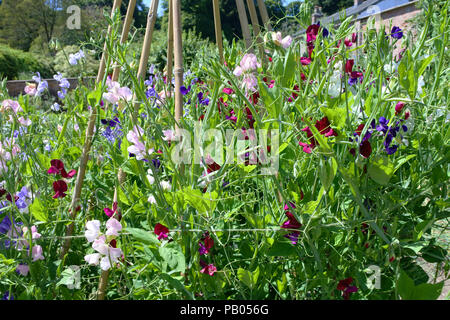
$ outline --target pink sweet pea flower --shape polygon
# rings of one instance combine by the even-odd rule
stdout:
[[[20,275],[24,276],[28,276],[27,275],[29,272],[29,266],[25,264],[19,264],[16,268],[16,273],[17,271]]]
[[[4,112],[10,110],[17,114],[19,112],[23,112],[23,110],[18,102],[13,100],[8,99],[3,101],[0,108],[0,112]]]
[[[42,255],[43,251],[41,246],[39,245],[34,245],[32,249],[32,256],[33,260],[32,261],[34,262],[38,260],[44,260],[44,256]]]
[[[217,268],[212,264],[207,264],[205,261],[201,260],[200,259],[200,264],[202,268],[200,271],[201,273],[208,274],[212,277],[217,270]]]
[[[122,230],[122,226],[120,222],[116,219],[115,218],[111,218],[106,222],[107,232],[106,230],[106,235],[112,236],[116,236],[120,235],[117,233]]]

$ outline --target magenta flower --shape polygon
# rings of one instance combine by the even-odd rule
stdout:
[[[405,105],[405,103],[403,102],[398,102],[395,107],[395,109],[396,113],[394,114],[398,115],[402,110]]]
[[[212,264],[207,264],[205,261],[201,260],[200,259],[200,264],[202,268],[200,271],[201,273],[208,274],[212,277],[217,270],[217,268]]]
[[[53,188],[55,193],[53,196],[54,199],[60,198],[64,198],[66,195],[66,193],[65,193],[68,189],[67,183],[63,180],[58,180],[53,183]]]
[[[64,167],[64,163],[60,160],[58,159],[55,159],[51,160],[51,166],[48,170],[47,173],[49,174],[53,174],[60,175],[64,178],[71,178],[76,175],[76,170],[73,169],[69,171],[69,173],[66,172]]]
[[[117,220],[119,221],[121,220],[121,216],[118,212],[117,210],[118,204],[119,203],[115,202],[113,204],[113,209],[108,208],[104,208],[104,212],[107,216],[111,218],[117,213]]]
[[[154,232],[157,236],[158,234],[158,240],[164,239],[168,238],[169,229],[165,226],[159,223],[158,223],[155,225]]]
[[[359,291],[357,290],[359,289],[355,286],[351,286],[349,285],[353,282],[353,278],[350,277],[340,281],[339,282],[337,286],[337,290],[343,291],[342,295],[345,300],[348,300],[351,292],[352,293]]]
[[[201,240],[198,244],[199,244],[199,251],[200,255],[208,254],[210,249],[214,246],[214,241],[210,236],[208,232],[206,232],[203,236]]]

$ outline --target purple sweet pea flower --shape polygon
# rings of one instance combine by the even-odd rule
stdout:
[[[401,30],[399,27],[395,26],[394,25],[391,31],[391,37],[397,39],[401,39],[403,36],[402,28]]]
[[[180,90],[183,96],[184,95],[185,95],[189,93],[191,89],[191,85],[189,85],[187,89],[185,86],[182,86],[181,85]]]

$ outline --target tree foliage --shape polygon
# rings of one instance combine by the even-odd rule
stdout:
[[[350,7],[354,4],[354,0],[315,0],[315,4],[322,7],[322,12],[327,15],[330,15],[335,13],[343,9]]]

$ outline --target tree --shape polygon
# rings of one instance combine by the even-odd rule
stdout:
[[[41,34],[49,42],[53,35],[58,14],[56,10],[61,5],[60,0],[4,0],[0,6],[0,37],[12,47],[28,50],[33,40]]]
[[[330,15],[335,13],[343,9],[350,7],[354,4],[354,0],[315,0],[315,4],[322,7],[322,12],[327,15]]]

